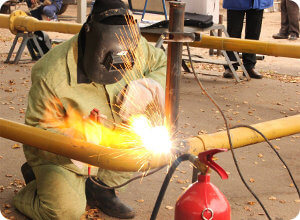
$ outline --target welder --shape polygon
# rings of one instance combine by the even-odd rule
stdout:
[[[147,108],[147,104],[153,101],[158,103],[161,109],[164,105],[164,94],[166,67],[166,56],[163,50],[156,48],[150,44],[142,37],[136,24],[137,34],[132,34],[132,25],[128,25],[129,20],[134,21],[131,13],[121,0],[97,0],[90,15],[78,35],[52,49],[35,64],[32,70],[32,84],[29,94],[25,123],[32,126],[38,127],[73,137],[77,137],[72,131],[72,125],[66,129],[61,126],[68,116],[70,111],[75,110],[83,117],[87,117],[94,108],[98,109],[106,118],[106,122],[120,123],[127,120],[136,111],[140,113]],[[24,145],[24,151],[27,162],[20,168],[27,184],[14,198],[16,208],[31,219],[64,219],[80,219],[86,208],[86,204],[98,208],[108,215],[123,219],[135,217],[134,210],[120,201],[114,190],[101,188],[86,178],[88,166],[71,159]],[[101,184],[112,187],[123,183],[130,178],[130,173],[124,172],[118,172],[92,167],[91,175],[97,176],[97,181]],[[122,115],[118,114],[118,110],[113,107],[117,105],[121,108]],[[126,56],[127,64],[123,63],[122,56]],[[122,102],[116,104],[117,100]]]

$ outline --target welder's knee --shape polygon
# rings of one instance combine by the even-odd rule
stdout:
[[[40,211],[41,219],[53,219],[57,220],[74,219],[80,219],[80,217],[85,211],[86,204],[85,187],[85,178],[61,167],[53,165],[46,165],[33,168],[36,176],[37,188],[37,194],[39,201],[39,207]]]
[[[86,201],[85,196],[80,196],[70,193],[68,199],[64,196],[60,197],[59,191],[61,191],[58,186],[58,193],[53,193],[52,195],[42,196],[38,196],[37,189],[36,180],[33,180],[14,197],[14,204],[17,209],[22,213],[28,217],[32,219],[55,220],[75,220],[79,220],[81,216],[85,211],[86,205]],[[43,191],[43,189],[39,189],[39,191]],[[49,190],[45,189],[46,191],[50,192]]]
[[[49,206],[49,204],[42,202],[41,201],[40,208],[40,214],[42,218],[42,219],[57,220],[78,220],[81,218],[82,214],[84,214],[86,206],[86,203],[79,200],[78,201],[74,200],[70,197],[71,198],[67,201],[60,201],[58,197],[57,202],[58,203],[54,206]]]

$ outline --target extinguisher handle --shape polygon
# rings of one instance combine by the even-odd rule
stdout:
[[[224,169],[216,163],[213,160],[213,155],[220,152],[225,152],[228,150],[226,149],[214,149],[199,153],[198,158],[201,163],[203,163],[214,170],[219,174],[222,179],[228,179],[228,175]]]

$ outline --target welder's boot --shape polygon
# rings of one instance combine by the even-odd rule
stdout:
[[[112,189],[105,189],[100,187],[95,184],[89,179],[87,179],[86,184],[86,196],[88,205],[99,208],[101,211],[110,216],[122,219],[129,219],[134,218],[135,214],[132,208],[123,204],[120,200],[116,195],[114,190]],[[100,183],[100,184],[106,186],[105,184],[98,180],[96,181]]]
[[[21,171],[26,184],[26,185],[30,182],[35,179],[35,176],[33,171],[30,165],[27,162],[25,163],[21,166]]]

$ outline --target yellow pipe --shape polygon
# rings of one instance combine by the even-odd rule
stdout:
[[[231,38],[215,37],[201,34],[202,38],[200,42],[194,42],[189,45],[194,47],[209,48],[232,51],[237,51],[241,52],[261,54],[273,56],[289,57],[294,58],[300,58],[300,44],[285,44],[273,43],[264,41],[250,40]],[[19,31],[32,32],[40,30],[45,31],[64,33],[71,34],[75,34],[79,32],[82,26],[81,24],[61,22],[57,22],[41,21],[29,16],[24,12],[18,10],[11,13],[11,15],[0,15],[0,28],[9,28],[11,32],[15,34]],[[143,35],[148,41],[155,42],[159,39],[160,34],[152,33],[142,33]]]
[[[70,34],[75,34],[79,32],[82,26],[82,24],[74,23],[60,22],[56,22],[42,21],[27,15],[24,11],[18,10],[17,10],[8,15],[4,15],[0,14],[0,28],[5,28],[10,29],[10,31],[14,34],[15,34],[19,31],[24,32],[32,32],[41,30],[43,31],[56,32]]]
[[[150,169],[164,165],[170,162],[171,156],[158,157],[143,149],[136,150],[126,149],[119,149],[100,146],[71,138],[45,130],[13,122],[0,118],[0,137],[5,138],[19,142],[44,150],[48,151],[71,158],[99,167],[112,170],[125,171],[134,171]],[[290,135],[300,133],[300,114],[297,115],[275,120],[265,122],[253,125],[253,126],[261,131],[268,139],[272,139]],[[187,152],[195,155],[206,150],[214,148],[225,148],[229,149],[228,138],[225,131],[212,134],[206,134],[187,139],[188,148]],[[235,128],[230,131],[232,138],[234,148],[237,148],[252,144],[258,143],[264,141],[260,136],[251,130],[246,128]],[[142,155],[145,158],[142,160]],[[142,162],[144,165],[142,168]]]
[[[112,170],[127,171],[131,171],[146,170],[161,166],[168,163],[170,160],[170,156],[163,157],[156,157],[148,151],[142,148],[137,150],[121,149],[105,147],[82,141],[77,139],[73,139],[66,136],[38,128],[6,120],[0,118],[0,137],[6,138],[15,141],[63,156],[77,160],[99,167]]]
[[[294,58],[300,58],[300,44],[282,44],[269,42],[265,41],[249,40],[243,40],[235,38],[227,38],[217,37],[205,35],[201,35],[201,42],[194,42],[189,45],[195,47],[210,48],[231,51],[237,51],[247,53],[252,53],[268,55],[273,56],[287,57]]]
[[[265,135],[269,140],[294,134],[300,133],[300,114],[292,116],[264,122],[252,125],[253,127],[257,129]],[[188,139],[190,147],[189,153],[196,155],[204,151],[215,148],[223,148],[230,149],[228,138],[226,131],[216,132],[218,133],[199,135],[199,136]],[[242,127],[240,128],[231,129],[230,131],[233,147],[237,148],[265,141],[259,134],[254,131],[247,128]]]
[[[70,34],[77,34],[80,30],[82,26],[81,24],[73,23],[61,22],[57,22],[41,21],[29,16],[23,17],[19,16],[21,17],[17,17],[14,21],[14,27],[16,30],[29,32],[33,32],[39,30],[47,31],[52,32],[56,32]]]
[[[188,45],[195,47],[216,49],[230,51],[236,51],[246,53],[251,53],[267,55],[271,56],[275,56],[295,58],[300,58],[300,44],[290,44],[276,43],[264,41],[252,40],[241,39],[235,38],[217,37],[206,35],[199,32],[201,35],[201,40],[197,42],[193,42]],[[160,35],[155,33],[142,33],[147,40],[151,42],[155,42],[159,39]]]
[[[0,28],[4,28],[9,29],[9,23],[10,25],[9,16],[8,15],[0,14]]]

